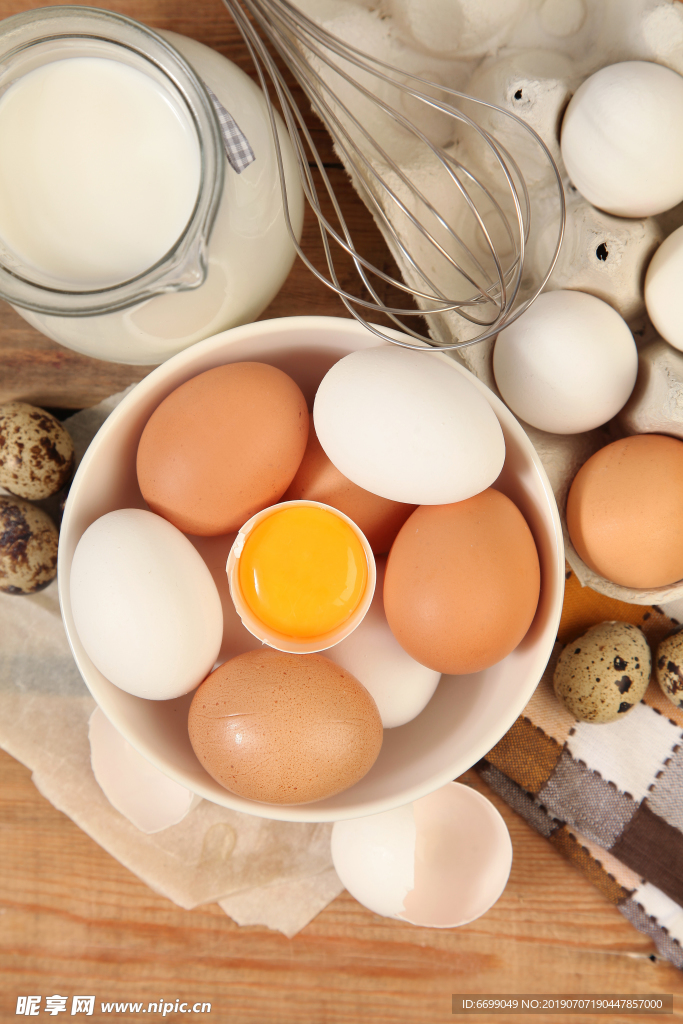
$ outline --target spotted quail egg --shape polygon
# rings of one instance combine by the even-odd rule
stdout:
[[[657,649],[656,656],[655,674],[660,687],[667,698],[678,707],[683,707],[683,628],[662,640]]]
[[[651,668],[650,650],[644,635],[638,627],[625,622],[607,621],[594,626],[564,648],[556,666],[553,682],[556,695],[576,718],[593,723],[604,723],[618,720],[640,701],[649,683]]]
[[[41,589],[55,577],[57,569],[58,530],[51,519],[42,509],[37,508],[27,501],[12,496],[0,495],[0,591],[17,594],[29,594]]]
[[[34,501],[43,499],[57,493],[64,485],[72,474],[74,459],[74,447],[69,433],[55,417],[43,410],[23,402],[10,402],[0,406],[0,485],[20,497]]]

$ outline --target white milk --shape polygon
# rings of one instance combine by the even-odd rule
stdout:
[[[189,115],[151,77],[119,61],[98,57],[71,57],[40,66],[15,82],[0,100],[0,235],[9,249],[43,276],[79,290],[108,286],[128,280],[153,266],[176,242],[190,218],[198,195],[201,168],[198,139]]]
[[[160,294],[127,309],[95,316],[57,316],[14,307],[27,321],[50,338],[81,353],[101,359],[134,364],[157,364],[196,342],[234,326],[255,320],[282,286],[296,254],[283,214],[281,190],[268,113],[263,94],[247,75],[219,53],[194,40],[166,31],[160,33],[181,53],[234,118],[247,137],[257,159],[240,174],[226,165],[222,196],[206,254],[207,278],[199,288]],[[293,230],[300,237],[303,220],[303,196],[294,151],[281,119],[277,118]],[[100,192],[99,186],[92,204],[97,211]],[[146,234],[133,227],[142,245]],[[0,168],[4,160],[4,145],[0,142]],[[0,217],[0,237],[5,227]],[[99,259],[106,258],[106,253],[97,253]]]

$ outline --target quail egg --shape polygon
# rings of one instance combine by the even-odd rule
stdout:
[[[19,498],[0,494],[0,591],[17,594],[29,594],[41,589],[55,577],[57,570],[58,531],[51,519],[44,511]]]
[[[662,640],[657,649],[656,656],[655,674],[660,687],[667,698],[677,707],[683,707],[683,630],[679,630]]]
[[[0,485],[20,497],[34,501],[43,499],[55,494],[66,484],[73,470],[74,460],[74,446],[69,433],[55,417],[43,410],[23,402],[11,402],[0,406]]]
[[[560,655],[553,678],[554,689],[557,696],[576,718],[590,723],[603,723],[615,721],[631,710],[641,699],[649,683],[651,668],[650,650],[644,635],[638,627],[625,622],[607,621],[591,627],[581,636],[566,646]]]

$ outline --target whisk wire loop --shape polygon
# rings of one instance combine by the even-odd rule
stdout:
[[[331,34],[288,0],[224,0],[247,46],[266,100],[282,192],[286,226],[298,253],[310,271],[337,294],[351,314],[382,340],[417,349],[427,345],[454,351],[494,336],[519,317],[545,286],[559,255],[565,225],[565,202],[560,173],[547,146],[527,123],[510,111],[393,66]],[[521,129],[547,162],[556,191],[558,230],[554,251],[540,280],[529,283],[526,264],[533,214],[528,188],[518,161],[500,139],[457,106],[456,102],[478,105]],[[398,262],[403,263],[405,282],[375,265],[358,252],[323,160],[299,106],[269,47],[276,53],[297,82],[334,143],[335,149]],[[302,249],[291,221],[285,171],[271,86],[291,138],[304,195],[318,220],[328,276],[317,268]],[[387,90],[448,122],[451,140],[442,146],[382,94]],[[436,341],[415,330],[407,320],[445,314],[451,332],[465,335],[451,343]],[[341,285],[335,265],[336,248],[351,258],[366,295],[353,294]],[[383,140],[364,119],[364,111],[378,112],[392,128],[394,146],[408,139],[408,156],[390,153],[391,138]],[[476,174],[459,157],[456,134],[468,133],[484,155]],[[372,313],[384,315],[418,344],[390,337],[366,318]],[[374,281],[390,287],[413,300],[403,308],[385,303]],[[313,171],[318,173],[338,226],[325,214]],[[429,186],[439,188],[439,197],[429,196]],[[453,314],[464,324],[461,332]]]

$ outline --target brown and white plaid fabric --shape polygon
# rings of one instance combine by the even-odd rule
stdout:
[[[481,776],[506,802],[581,870],[639,931],[651,935],[662,955],[683,970],[683,709],[674,708],[652,680],[643,700],[623,720],[606,724],[579,722],[559,703],[551,687],[554,664],[563,644],[571,641],[596,622],[619,618],[641,626],[654,650],[660,639],[679,624],[658,609],[629,605],[585,591],[569,572],[564,610],[555,653],[533,698],[508,732],[477,767]]]

